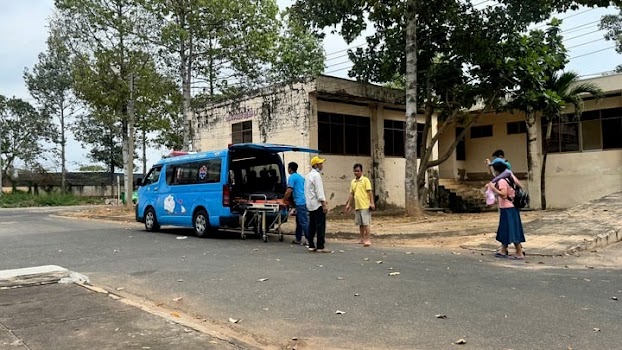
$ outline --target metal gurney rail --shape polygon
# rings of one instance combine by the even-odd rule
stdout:
[[[264,242],[268,242],[268,232],[272,230],[278,235],[278,240],[283,242],[283,234],[281,230],[281,226],[283,222],[281,210],[285,208],[284,204],[273,201],[268,201],[266,194],[251,194],[248,199],[248,202],[240,204],[240,206],[245,208],[241,217],[241,238],[246,240],[246,231],[247,227],[254,226],[255,230],[255,234],[262,236]],[[274,214],[276,216],[272,219],[270,214]]]

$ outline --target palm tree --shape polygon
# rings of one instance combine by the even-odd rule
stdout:
[[[546,209],[545,181],[546,165],[552,130],[554,120],[560,120],[565,107],[569,104],[574,106],[574,117],[579,120],[583,107],[583,102],[582,98],[589,94],[597,98],[601,97],[603,93],[599,87],[592,83],[580,83],[578,74],[575,72],[563,72],[561,73],[554,73],[546,83],[546,89],[549,96],[547,103],[543,104],[542,116],[547,122],[546,136],[544,142],[542,163],[541,170],[541,180],[540,184],[541,190],[541,203],[542,209]]]

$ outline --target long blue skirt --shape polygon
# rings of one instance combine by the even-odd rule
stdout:
[[[511,208],[504,208],[500,209],[500,219],[496,237],[496,240],[505,246],[512,244],[525,242],[525,238],[521,220],[519,210],[513,207]]]

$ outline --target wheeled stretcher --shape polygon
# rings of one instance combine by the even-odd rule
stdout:
[[[287,215],[287,207],[282,199],[268,200],[266,194],[252,194],[246,199],[236,199],[237,206],[241,210],[242,214],[240,217],[241,238],[246,239],[247,232],[252,229],[253,234],[261,236],[264,242],[268,242],[268,233],[273,233],[278,235],[278,240],[282,242],[284,238],[281,229],[282,223],[286,221]]]

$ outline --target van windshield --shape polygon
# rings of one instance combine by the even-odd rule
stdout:
[[[282,161],[279,155],[266,152],[255,152],[247,151],[245,152],[236,152],[232,155],[229,170],[229,184],[231,187],[231,193],[233,198],[249,198],[254,194],[260,194],[265,195],[267,199],[273,199],[282,198],[285,192],[286,186]]]

